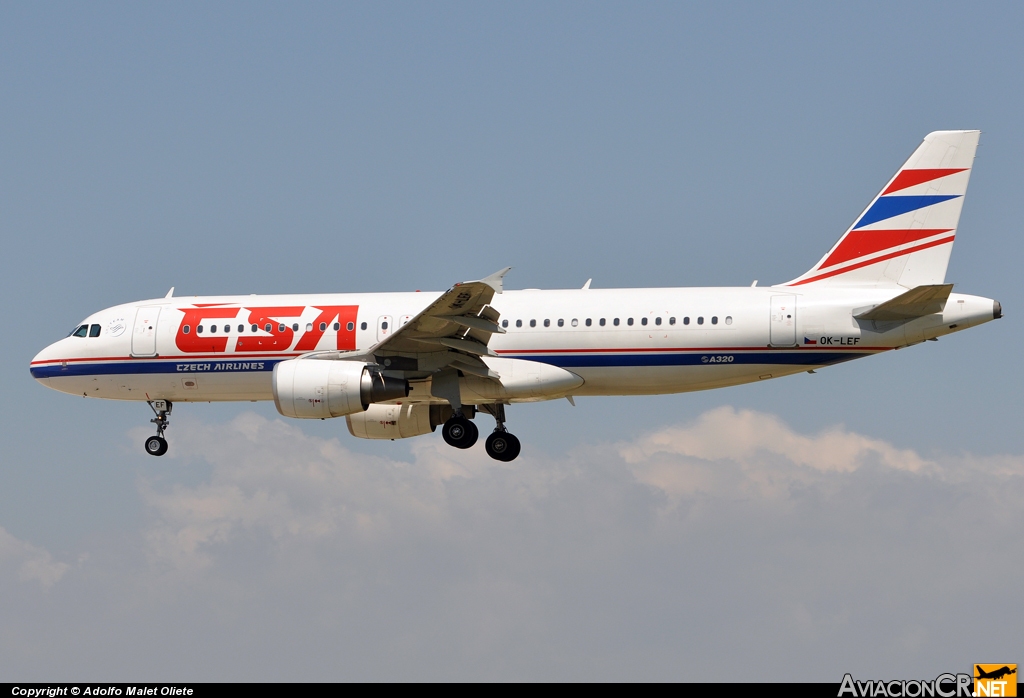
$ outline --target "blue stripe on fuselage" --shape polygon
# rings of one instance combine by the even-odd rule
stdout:
[[[284,359],[270,359],[263,358],[254,360],[208,361],[152,361],[138,360],[126,362],[89,363],[81,362],[69,363],[65,366],[57,364],[30,367],[30,373],[35,378],[56,378],[69,376],[119,375],[158,374],[166,373],[195,374],[203,373],[212,374],[268,372],[273,370],[274,366]]]
[[[541,362],[568,369],[584,367],[633,367],[721,365],[738,364],[823,366],[850,360],[875,353],[873,351],[853,352],[801,351],[766,351],[649,353],[539,354],[519,355],[503,354],[502,358],[513,358]],[[33,378],[55,378],[72,376],[123,375],[178,373],[183,375],[270,372],[278,362],[288,359],[262,359],[256,360],[208,361],[152,361],[138,360],[123,362],[89,363],[84,362],[30,367]]]
[[[773,365],[800,365],[819,366],[838,363],[869,355],[875,352],[812,352],[808,351],[788,352],[724,352],[652,354],[582,354],[568,355],[564,354],[542,355],[503,355],[503,358],[514,358],[537,361],[568,369],[584,367],[628,367],[704,365],[713,366],[744,364]]]

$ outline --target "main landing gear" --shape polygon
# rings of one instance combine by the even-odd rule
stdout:
[[[451,446],[461,449],[467,449],[473,446],[478,439],[479,433],[475,424],[460,413],[456,413],[443,424],[442,429],[442,435],[445,441]]]
[[[164,436],[164,431],[169,425],[168,417],[172,409],[172,403],[168,401],[157,400],[147,402],[157,417],[149,421],[156,424],[157,434],[148,438],[145,443],[145,449],[148,454],[155,456],[162,456],[168,451],[168,444]]]
[[[519,455],[521,448],[519,439],[507,431],[504,425],[505,419],[504,404],[480,405],[479,409],[494,415],[496,422],[495,430],[485,439],[485,450],[490,457],[498,461],[509,462],[513,460]],[[479,433],[477,427],[471,421],[460,414],[456,414],[445,423],[442,428],[442,436],[449,445],[463,449],[469,448],[476,443]]]

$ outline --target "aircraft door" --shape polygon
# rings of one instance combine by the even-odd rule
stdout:
[[[392,316],[385,315],[378,318],[377,333],[377,341],[382,341],[389,336],[394,330],[394,325]]]
[[[132,337],[131,356],[150,357],[157,355],[156,346],[156,335],[160,310],[160,306],[144,306],[137,309]]]
[[[770,334],[770,346],[793,346],[797,345],[796,328],[796,295],[777,295],[771,297]]]

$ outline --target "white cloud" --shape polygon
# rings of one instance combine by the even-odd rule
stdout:
[[[34,581],[45,588],[51,587],[61,579],[70,567],[67,563],[54,561],[51,554],[43,549],[19,540],[0,526],[0,569],[6,568],[15,568],[17,577],[22,581]]]
[[[811,436],[796,433],[776,416],[727,406],[708,411],[693,423],[661,429],[619,446],[618,452],[639,480],[659,488],[672,497],[713,492],[721,496],[783,496],[790,487],[821,481],[824,473],[851,473],[868,464],[916,473],[934,470],[934,465],[911,450],[896,448],[886,442],[847,431],[837,426]]]
[[[410,443],[381,443],[376,457],[352,452],[340,440],[309,436],[297,424],[247,413],[224,425],[178,419],[169,456],[139,484],[149,522],[128,548],[98,556],[62,584],[65,616],[87,604],[117,651],[82,648],[86,623],[61,630],[70,639],[52,649],[66,669],[173,678],[171,667],[188,667],[190,678],[309,679],[368,678],[711,678],[725,671],[745,677],[838,679],[846,670],[925,676],[1007,637],[964,622],[1013,601],[1024,558],[1018,544],[1024,472],[1021,457],[925,456],[837,427],[815,435],[800,434],[773,415],[724,408],[622,444],[601,444],[556,457],[529,449],[511,465],[493,462],[478,448],[465,452],[448,448],[436,435]],[[14,642],[10,660],[43,669],[55,664],[23,655]],[[43,611],[37,608],[22,621],[29,634]],[[159,648],[147,642],[152,627],[162,628]]]

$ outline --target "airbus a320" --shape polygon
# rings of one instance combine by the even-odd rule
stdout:
[[[159,457],[168,450],[165,432],[174,402],[273,400],[282,416],[303,419],[345,418],[354,437],[394,440],[431,433],[440,425],[444,441],[457,448],[468,449],[479,439],[475,418],[486,412],[496,423],[484,442],[489,457],[509,462],[520,454],[520,441],[505,427],[507,405],[580,396],[649,395],[721,388],[799,373],[920,343],[1001,318],[1001,304],[988,298],[954,293],[945,278],[979,138],[979,130],[931,132],[820,261],[796,280],[765,287],[600,289],[503,291],[504,269],[481,280],[459,283],[442,293],[403,293],[223,296],[151,299],[107,308],[84,319],[68,336],[44,348],[30,363],[31,376],[50,388],[82,397],[146,401],[155,413],[156,434],[145,441],[145,452]]]

